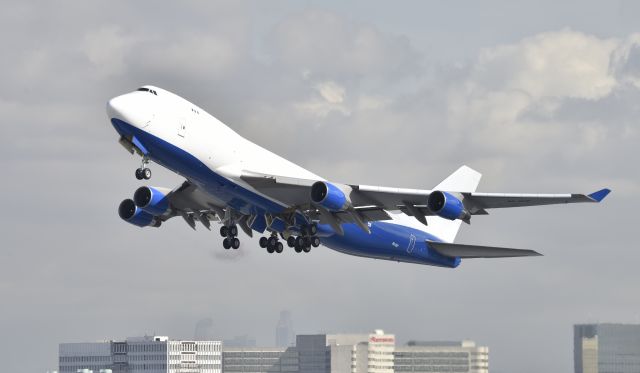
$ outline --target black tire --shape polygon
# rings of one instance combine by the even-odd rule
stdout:
[[[313,224],[309,226],[308,230],[310,235],[313,236],[317,234],[317,226],[314,224]]]
[[[271,254],[275,251],[274,245],[267,245],[267,251],[270,255]]]
[[[302,250],[306,253],[309,253],[311,250],[311,246],[309,245],[305,245]]]
[[[287,243],[288,247],[295,247],[295,243],[296,239],[294,236],[290,236],[287,240]]]
[[[277,242],[276,246],[275,247],[275,251],[278,253],[282,253],[284,248],[283,244],[281,243],[283,242]]]
[[[302,252],[302,248],[298,246],[294,246],[296,247],[294,249],[296,253],[298,253]]]
[[[304,238],[299,236],[295,239],[295,251],[299,253],[300,252],[301,252],[305,244]]]
[[[227,238],[226,237],[223,241],[223,245],[224,249],[228,250],[231,246],[231,243],[229,239]]]
[[[320,239],[316,236],[315,236],[311,238],[311,245],[314,247],[318,247],[320,244]]]
[[[220,229],[220,235],[223,237],[227,237],[229,232],[227,226],[222,226]]]
[[[310,247],[311,245],[311,239],[309,237],[305,237],[304,239],[304,243],[303,248],[306,247]]]
[[[266,248],[268,243],[268,239],[265,237],[261,237],[259,240],[259,244],[261,248]]]
[[[234,237],[235,238],[231,239],[231,247],[235,250],[239,248],[240,246],[240,240],[238,238]]]
[[[139,168],[135,170],[135,175],[136,179],[141,180],[143,179],[143,175],[142,170],[143,169]]]
[[[236,225],[233,225],[229,226],[229,234],[235,237],[236,236],[238,235],[238,229]]]
[[[150,169],[148,168],[144,168],[142,171],[143,178],[146,180],[149,180],[151,178],[152,174]]]
[[[276,244],[278,241],[276,237],[272,236],[268,238],[267,248],[272,247],[270,248],[274,248]]]

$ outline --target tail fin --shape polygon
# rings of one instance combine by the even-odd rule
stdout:
[[[462,166],[435,187],[434,190],[454,192],[475,192],[482,175],[476,171],[467,166]],[[453,243],[462,222],[461,220],[449,220],[434,216],[428,216],[428,231],[443,241]]]

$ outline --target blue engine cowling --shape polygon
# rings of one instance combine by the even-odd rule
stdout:
[[[120,204],[118,209],[118,213],[121,218],[126,221],[134,225],[141,227],[152,226],[156,226],[156,227],[160,225],[160,221],[156,219],[153,215],[149,213],[144,211],[136,206],[134,201],[130,199],[124,199]]]
[[[341,189],[330,183],[321,181],[313,183],[311,190],[311,200],[316,204],[321,206],[330,211],[345,211],[350,205],[350,201]]]
[[[157,216],[161,215],[169,210],[169,202],[164,192],[156,188],[144,186],[139,188],[135,191],[133,200],[136,206],[148,213]]]
[[[455,196],[449,193],[440,191],[433,191],[429,196],[427,203],[427,206],[431,212],[443,218],[451,220],[462,219],[460,220],[468,221],[470,217],[470,213],[466,210],[462,201]]]

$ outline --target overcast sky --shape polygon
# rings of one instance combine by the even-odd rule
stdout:
[[[0,359],[6,372],[43,372],[57,367],[57,343],[117,338],[154,333],[192,339],[196,321],[211,317],[214,333],[221,339],[248,333],[262,345],[272,345],[280,309],[291,309],[296,333],[365,332],[380,327],[402,341],[471,339],[489,347],[492,373],[572,372],[572,324],[588,322],[640,322],[640,253],[637,242],[640,93],[640,7],[636,1],[577,1],[483,2],[435,1],[355,2],[331,1],[181,2],[170,6],[154,1],[46,1],[4,1],[0,18],[0,112],[4,121],[0,145],[2,182],[0,232]],[[603,204],[541,207],[495,211],[462,228],[459,242],[534,249],[546,255],[537,258],[465,261],[455,270],[351,257],[321,247],[306,255],[269,255],[246,237],[235,256],[222,250],[219,234],[201,229],[194,233],[181,219],[172,219],[160,229],[139,229],[118,219],[117,204],[141,185],[132,175],[140,160],[122,149],[104,111],[107,99],[151,83],[188,98],[251,140],[334,181],[429,189],[464,163],[483,173],[480,192],[591,192],[606,186],[614,190]],[[174,187],[182,180],[156,165],[152,185]]]

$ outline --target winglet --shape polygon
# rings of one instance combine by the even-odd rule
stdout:
[[[590,194],[588,196],[596,202],[601,202],[611,191],[610,189],[606,188],[600,190]]]

